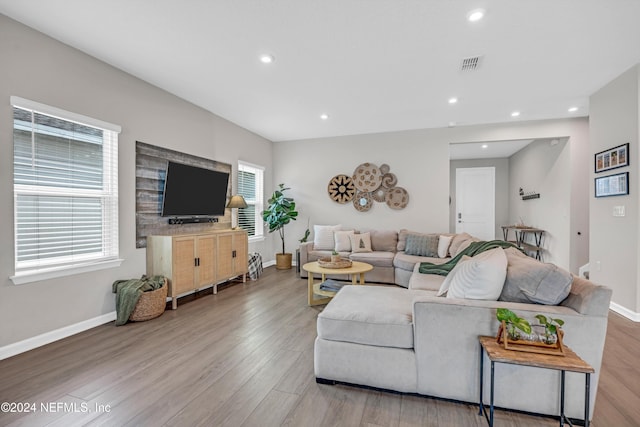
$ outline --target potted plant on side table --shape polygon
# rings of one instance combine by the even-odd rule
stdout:
[[[268,226],[270,233],[278,230],[282,243],[282,253],[276,253],[276,269],[291,269],[292,263],[292,253],[285,253],[285,245],[284,226],[293,220],[296,220],[298,213],[295,209],[296,205],[293,199],[285,196],[284,192],[291,188],[285,188],[281,182],[268,201],[269,205],[267,209],[262,212],[263,219]]]

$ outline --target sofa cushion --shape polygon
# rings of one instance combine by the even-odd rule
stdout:
[[[395,252],[397,247],[398,237],[398,233],[394,230],[368,230],[370,234],[371,238],[371,246],[373,251]]]
[[[413,348],[412,299],[418,295],[421,295],[421,291],[414,291],[393,287],[349,285],[342,288],[318,316],[317,323],[318,337],[326,340],[350,342],[367,345],[401,348]]]
[[[407,235],[406,242],[405,253],[412,255],[434,257],[438,257],[438,246],[439,236],[435,234],[415,234],[411,233]]]
[[[438,295],[442,295],[443,291],[447,291],[447,298],[486,300],[495,301],[500,295],[505,282],[507,266],[507,258],[502,248],[499,247],[494,249],[483,252],[471,258],[464,256],[462,258],[448,275],[443,283]]]
[[[459,252],[459,248],[462,243],[470,239],[472,239],[472,236],[465,232],[466,233],[460,233],[455,235],[453,238],[449,247],[449,253],[453,258]]]
[[[449,251],[449,247],[454,236],[450,235],[440,235],[439,238],[438,243],[437,254],[439,258],[444,258],[448,257]]]
[[[395,253],[391,252],[373,251],[375,252],[367,252],[353,253],[348,256],[352,261],[356,261],[363,262],[373,265],[375,267],[393,267],[393,262]]]
[[[354,234],[354,230],[346,230],[344,231],[334,231],[334,239],[335,243],[334,250],[338,252],[351,252],[351,241],[350,236]]]
[[[362,233],[349,235],[351,242],[351,250],[353,253],[364,252],[372,252],[370,233],[366,232],[367,233]]]
[[[425,274],[419,273],[419,263],[416,263],[412,274],[409,281],[408,289],[413,290],[419,290],[430,291],[437,292],[440,288],[446,277],[446,276],[437,275],[433,274]]]
[[[505,284],[499,299],[503,301],[529,303],[535,303],[551,305],[558,305],[569,295],[573,278],[572,274],[553,264],[541,262],[527,256],[515,248],[510,248],[504,251],[507,256],[508,266]]]
[[[406,249],[406,241],[407,237],[409,234],[420,235],[426,235],[426,233],[422,233],[405,229],[401,229],[398,233],[398,241],[396,250],[399,251],[405,251]]]
[[[398,252],[395,257],[393,263],[394,267],[409,271],[413,271],[414,268],[417,263],[426,262],[437,264],[441,264],[447,262],[450,258],[424,257],[406,254],[405,252]]]
[[[334,231],[341,230],[341,225],[314,225],[314,250],[327,250],[332,251],[335,245],[334,238]]]
[[[322,258],[330,258],[330,255],[331,257],[333,251],[329,250],[325,251],[320,251],[312,250],[314,251],[309,251],[307,254],[307,262],[312,262]],[[345,258],[347,258],[352,254],[349,252],[339,252],[340,255]]]

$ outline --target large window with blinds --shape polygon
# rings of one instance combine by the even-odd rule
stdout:
[[[264,229],[262,216],[261,214],[264,209],[263,204],[263,185],[264,168],[260,166],[240,161],[238,164],[238,194],[243,196],[249,207],[242,209],[238,209],[238,226],[248,232],[249,238],[255,240],[263,237]]]
[[[117,141],[120,128],[114,125],[12,96],[13,113],[14,169],[15,274],[14,279],[39,273],[70,269],[118,259],[118,218]]]

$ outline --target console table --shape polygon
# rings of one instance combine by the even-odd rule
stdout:
[[[507,226],[502,226],[504,240],[513,242],[522,249],[533,254],[533,257],[538,260],[541,260],[542,244],[542,238],[545,231],[537,228],[524,226],[512,225]],[[528,234],[533,235],[535,245],[530,244],[525,241]],[[515,240],[508,240],[510,230],[513,230],[515,235]]]
[[[568,347],[564,346],[564,356],[550,355],[507,350],[497,342],[496,337],[486,336],[480,336],[480,366],[479,415],[484,415],[490,427],[493,427],[494,415],[494,366],[496,362],[534,367],[557,370],[561,371],[560,412],[560,427],[566,422],[571,425],[570,420],[564,415],[565,371],[585,373],[585,391],[584,426],[589,427],[590,374],[595,372],[593,368]],[[488,415],[483,402],[483,392],[484,358],[482,353],[486,353],[491,363],[490,392],[490,406]]]

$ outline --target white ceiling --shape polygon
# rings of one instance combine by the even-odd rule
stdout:
[[[271,140],[276,141],[425,128],[569,117],[588,115],[588,96],[640,61],[640,1],[636,0],[296,0],[0,0],[0,12],[187,100]],[[462,58],[483,55],[480,68],[472,72],[460,72]],[[465,20],[468,11],[480,7],[486,9],[486,18],[473,24]],[[267,66],[258,60],[261,53],[271,53],[277,60]],[[324,112],[331,116],[325,122],[318,117]],[[451,106],[447,100],[454,96],[460,100]],[[515,109],[522,113],[515,119],[509,115]],[[580,108],[572,114],[566,110],[573,105]]]
[[[528,139],[526,140],[512,140],[483,142],[461,143],[455,143],[449,144],[450,160],[477,159],[500,158],[508,158],[532,142],[534,140]]]

